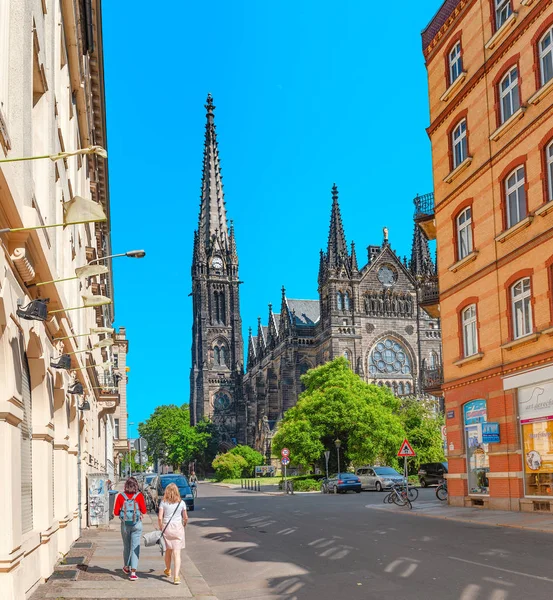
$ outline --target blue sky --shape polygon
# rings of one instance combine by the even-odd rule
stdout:
[[[142,260],[120,259],[114,261],[116,326],[126,326],[130,342],[128,395],[130,422],[144,421],[158,404],[188,402],[191,334],[190,270],[193,232],[197,225],[207,91],[213,94],[228,217],[234,219],[240,263],[242,315],[246,348],[247,326],[256,327],[258,314],[266,321],[269,301],[278,309],[282,284],[291,298],[316,298],[319,249],[326,246],[330,213],[332,183],[337,182],[347,241],[355,240],[359,264],[366,264],[366,246],[382,242],[382,226],[389,227],[391,245],[401,256],[411,251],[413,196],[432,191],[430,144],[424,128],[429,125],[426,76],[419,35],[440,5],[439,0],[426,3],[403,3],[391,11],[386,3],[316,0],[270,2],[263,0],[164,1],[154,11],[151,3],[139,0],[130,11],[126,2],[103,2],[104,40],[113,251],[145,248],[148,256]]]

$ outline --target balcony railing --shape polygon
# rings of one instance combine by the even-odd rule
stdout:
[[[108,394],[112,395],[118,393],[118,384],[121,379],[121,375],[107,372],[98,373],[98,380],[101,394]]]
[[[443,368],[443,364],[429,364],[423,359],[422,370],[422,385],[425,392],[435,392],[441,390],[441,387],[444,381]]]
[[[415,205],[414,219],[418,220],[429,217],[434,215],[434,193],[429,193],[421,196],[417,196],[413,201]]]
[[[423,279],[420,283],[420,304],[430,304],[439,303],[439,285],[437,276],[429,276]]]

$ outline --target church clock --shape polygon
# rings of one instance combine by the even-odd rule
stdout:
[[[212,263],[211,263],[213,268],[218,270],[222,269],[223,265],[222,259],[218,256],[216,256],[212,259]]]

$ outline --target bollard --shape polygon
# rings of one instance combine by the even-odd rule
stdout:
[[[243,481],[241,478],[241,487],[243,490]]]
[[[247,486],[248,491],[249,489],[249,480],[246,480]]]
[[[260,483],[258,480],[257,485],[257,491],[260,492]]]

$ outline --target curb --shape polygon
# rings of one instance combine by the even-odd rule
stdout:
[[[218,600],[218,598],[213,592],[205,580],[196,566],[185,551],[181,555],[181,569],[180,573],[186,583],[192,594],[193,598],[199,597],[203,600]]]
[[[499,527],[523,530],[543,533],[548,534],[553,534],[553,530],[514,524],[502,523],[484,522],[477,520],[458,517],[453,517],[438,515],[427,514],[390,509],[368,505],[367,507],[373,510],[378,510],[385,511],[424,518],[428,518],[442,520],[474,524],[482,526]]]

